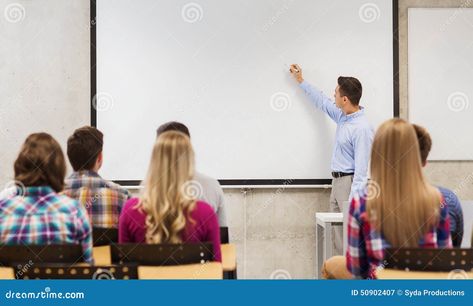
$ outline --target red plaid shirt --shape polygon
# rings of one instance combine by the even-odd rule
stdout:
[[[351,201],[348,222],[348,249],[346,254],[348,271],[352,273],[355,278],[376,278],[375,273],[377,268],[382,265],[384,258],[384,250],[391,247],[382,234],[379,232],[370,224],[366,210],[366,191],[360,195],[355,194]],[[440,218],[438,224],[430,229],[419,242],[419,248],[448,248],[452,246],[450,231],[449,218],[447,206],[439,203],[440,209]]]

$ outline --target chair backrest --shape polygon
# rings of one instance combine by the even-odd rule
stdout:
[[[377,279],[388,279],[392,280],[399,279],[407,279],[428,280],[426,279],[435,280],[446,280],[450,279],[452,280],[469,279],[473,279],[473,272],[468,272],[461,270],[453,270],[449,272],[442,272],[408,271],[389,269],[381,269],[376,272]]]
[[[446,271],[460,270],[469,271],[473,269],[473,249],[462,249],[456,248],[450,249],[404,248],[398,249],[393,248],[385,250],[385,260],[384,264],[385,268],[399,270],[424,271],[441,271],[448,272]]]
[[[229,232],[228,227],[220,227],[220,238],[221,244],[228,244],[229,242]]]
[[[92,233],[93,235],[93,246],[97,246],[110,245],[114,243],[118,243],[118,229],[114,228],[107,228],[93,227]]]
[[[138,273],[139,279],[223,279],[223,273],[222,264],[218,262],[208,262],[210,263],[198,264],[183,265],[169,266],[138,266]]]
[[[125,265],[103,266],[75,265],[53,264],[35,264],[28,268],[17,266],[13,267],[14,273],[16,279],[93,279],[100,280],[123,279],[138,279],[138,266],[133,264]]]
[[[79,245],[68,244],[64,245],[0,245],[0,265],[8,266],[15,265],[25,265],[33,263],[35,264],[46,263],[71,263],[69,264],[84,262],[82,247]]]
[[[187,264],[203,263],[213,261],[214,256],[212,243],[190,243],[188,244],[115,244],[110,246],[111,250],[112,263],[136,263],[142,266],[184,265]]]

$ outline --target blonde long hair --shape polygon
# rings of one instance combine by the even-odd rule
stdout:
[[[194,176],[194,154],[189,137],[180,132],[174,131],[168,131],[159,136],[154,146],[148,171],[147,176],[144,182],[144,187],[138,207],[143,209],[146,214],[146,243],[178,243],[182,242],[181,234],[186,226],[190,212],[195,208],[196,200],[192,195],[187,195],[185,189]]]
[[[426,182],[422,172],[422,165],[420,157],[418,142],[414,129],[410,123],[398,118],[385,121],[377,131],[373,143],[371,157],[371,182],[368,186],[367,210],[370,221],[384,236],[393,247],[417,247],[420,239],[438,222],[441,197],[438,190]],[[370,188],[374,189],[370,195]]]

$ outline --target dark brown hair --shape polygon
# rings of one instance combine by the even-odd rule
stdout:
[[[432,146],[432,140],[430,135],[426,129],[425,128],[415,124],[412,124],[415,130],[417,136],[421,158],[422,163],[425,164],[426,162]]]
[[[63,191],[66,170],[65,159],[61,148],[57,141],[50,135],[46,133],[35,133],[27,137],[14,164],[15,179],[27,187],[32,186],[49,186],[57,192]]]
[[[163,133],[169,131],[178,131],[183,133],[189,137],[190,139],[190,133],[188,128],[183,124],[179,122],[173,121],[162,124],[157,130],[157,137],[158,137]]]
[[[67,144],[67,154],[74,171],[87,170],[91,170],[95,165],[98,155],[102,152],[103,146],[103,133],[94,127],[89,126],[85,126],[74,131],[73,135],[69,137]]]
[[[339,91],[341,96],[345,96],[349,99],[352,104],[356,106],[358,105],[362,95],[362,86],[359,80],[353,77],[348,77],[340,76],[337,81],[339,86]]]

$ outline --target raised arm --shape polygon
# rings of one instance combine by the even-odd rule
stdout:
[[[337,108],[333,101],[319,90],[304,80],[302,76],[302,70],[297,64],[293,64],[290,68],[291,73],[309,98],[316,107],[321,110],[325,113],[334,121],[338,123],[343,113],[339,108]]]

